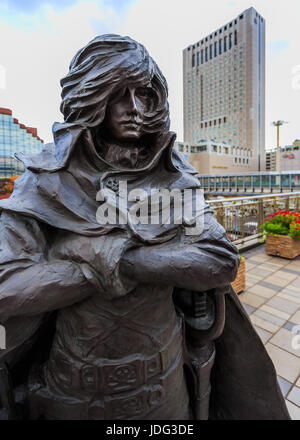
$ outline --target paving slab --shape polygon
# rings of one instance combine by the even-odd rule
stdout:
[[[287,395],[287,399],[293,403],[300,407],[300,388],[296,387],[293,387],[289,394]]]
[[[248,291],[249,293],[257,295],[263,298],[264,298],[264,300],[261,304],[267,300],[275,296],[276,295],[276,291],[273,289],[269,289],[271,288],[263,286],[260,284],[256,284],[248,289]]]
[[[294,383],[298,377],[300,373],[300,365],[299,358],[288,352],[268,342],[266,346],[267,351],[273,362],[278,375],[282,377],[289,382]]]
[[[276,296],[276,297],[271,298],[266,304],[272,307],[285,312],[288,313],[294,313],[298,310],[299,306],[299,305],[292,301],[287,300]]]
[[[300,364],[300,349],[294,348],[293,343],[293,339],[295,335],[290,331],[285,328],[281,328],[270,340],[271,343],[293,354],[298,357],[299,357],[299,366]]]
[[[262,305],[266,300],[265,298],[258,296],[254,294],[249,291],[249,292],[242,293],[239,297],[242,303],[244,303],[256,308]]]
[[[292,403],[290,401],[286,400],[286,404],[292,420],[300,420],[300,408]]]

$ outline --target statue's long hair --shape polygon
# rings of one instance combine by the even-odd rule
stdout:
[[[128,37],[111,34],[107,34],[95,38],[77,53],[70,63],[69,73],[61,80],[62,92],[62,101],[60,109],[64,116],[65,123],[78,125],[90,128],[99,127],[104,120],[107,106],[110,99],[119,89],[131,84],[151,88],[154,96],[154,103],[149,112],[144,115],[144,132],[150,134],[157,134],[168,131],[170,123],[169,117],[168,92],[166,80],[155,62],[148,53],[144,46]]]

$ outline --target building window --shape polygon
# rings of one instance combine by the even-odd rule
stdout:
[[[227,50],[227,36],[225,36],[224,39],[224,52],[228,51]]]
[[[212,47],[213,49],[212,43],[209,48],[210,54],[210,59],[212,59]]]
[[[235,29],[234,36],[234,44],[237,45],[237,32]]]
[[[217,55],[217,42],[215,42],[214,45],[214,57],[218,56]]]
[[[208,60],[208,47],[206,47],[205,50],[205,62],[209,61]]]
[[[195,66],[195,54],[193,54],[192,57],[192,68],[196,67]]]
[[[197,66],[199,66],[200,62],[199,57],[200,59],[200,54],[201,53],[197,52]]]
[[[229,38],[229,49],[233,48],[232,47],[232,33],[230,33]]]
[[[239,18],[241,20],[242,20],[244,16],[243,17],[243,13]]]
[[[204,51],[202,48],[201,53],[201,64],[203,64],[204,60]]]
[[[219,55],[223,54],[222,53],[222,41],[220,38],[219,43]]]

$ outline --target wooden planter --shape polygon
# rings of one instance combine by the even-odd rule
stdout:
[[[232,285],[236,292],[238,294],[245,290],[246,284],[246,262],[244,257],[242,257],[240,265],[238,271],[237,276],[235,280],[232,284]]]
[[[266,240],[266,252],[268,255],[279,256],[284,258],[293,259],[300,255],[300,239],[295,239],[289,236],[285,236],[281,235],[275,236],[269,233]]]

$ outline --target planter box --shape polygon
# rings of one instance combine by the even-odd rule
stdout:
[[[285,236],[281,235],[275,236],[269,233],[266,240],[266,252],[268,255],[279,256],[284,258],[293,259],[300,255],[300,239],[295,239],[289,236]]]
[[[240,265],[238,271],[237,276],[235,280],[232,284],[232,286],[235,290],[237,294],[238,294],[245,290],[246,286],[246,262],[244,257],[242,257]]]

